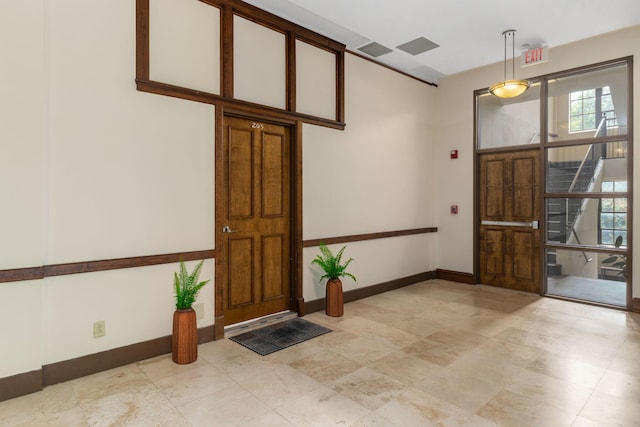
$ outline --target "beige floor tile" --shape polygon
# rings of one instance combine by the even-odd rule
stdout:
[[[629,400],[639,399],[640,395],[640,377],[619,372],[609,369],[604,375],[596,388],[596,392],[604,393],[613,396]],[[636,359],[636,364],[639,363]]]
[[[75,394],[80,402],[89,399],[98,399],[116,394],[134,391],[152,386],[152,382],[136,364],[132,364],[87,376],[70,381],[70,384]]]
[[[435,426],[452,427],[468,426],[470,421],[474,415],[453,405],[421,391],[413,389],[406,389],[396,397],[377,410],[376,413],[391,420],[395,423],[401,426],[410,427],[414,426],[419,427]],[[477,427],[481,427],[481,424],[476,424]]]
[[[80,401],[80,406],[90,426],[133,426],[137,425],[172,426],[188,426],[187,421],[154,385],[150,384],[142,387],[132,387],[125,389],[121,389],[117,392],[95,397],[88,397]]]
[[[43,420],[54,419],[59,415],[64,418],[66,412],[75,413],[79,410],[78,401],[69,382],[67,382],[47,387],[41,391],[28,395],[2,402],[0,402],[0,423],[4,426],[15,426],[17,425],[42,424]]]
[[[87,427],[89,426],[88,422],[79,406],[70,409],[54,413],[39,413],[31,420],[25,423],[16,425],[19,427]],[[3,426],[7,427],[13,425],[8,423],[3,419],[1,422]]]
[[[195,427],[207,427],[214,426],[219,427],[246,425],[258,425],[255,421],[272,412],[270,408],[238,384],[230,387],[216,392],[212,394],[179,406],[178,409],[189,422]]]
[[[198,360],[202,359],[210,363],[215,365],[228,359],[237,356],[242,355],[246,353],[246,348],[226,338],[220,340],[209,342],[198,346]]]
[[[599,367],[570,358],[558,356],[557,353],[552,354],[545,352],[528,366],[526,367],[530,370],[540,373],[578,385],[586,387],[595,388],[604,374],[606,369]]]
[[[429,376],[442,371],[443,369],[441,366],[413,356],[400,350],[382,358],[370,365],[370,367],[381,373],[411,386]]]
[[[468,376],[463,375],[457,372],[453,372],[444,368],[442,372],[432,375],[417,383],[414,387],[430,395],[457,407],[465,410],[470,413],[474,413],[494,397],[504,386],[506,381],[502,379]]]
[[[208,363],[203,363],[195,367],[155,381],[156,386],[161,392],[172,404],[177,406],[182,405],[191,401],[229,387],[236,383],[227,375]]]
[[[597,422],[601,426],[634,427],[639,425],[640,415],[640,407],[637,396],[631,400],[613,396],[600,392],[595,392],[589,399],[580,414],[581,417]]]
[[[362,364],[351,359],[327,349],[325,351],[316,353],[305,358],[299,359],[289,364],[292,367],[312,378],[324,384],[329,384],[361,368]]]
[[[387,402],[400,394],[405,386],[400,382],[373,369],[368,367],[364,367],[335,381],[332,387],[339,393],[367,408],[371,410],[375,410]]]
[[[355,423],[371,412],[368,409],[348,398],[327,387],[321,387],[290,401],[275,410],[292,424],[298,427],[307,427],[348,426]]]
[[[322,386],[321,383],[299,371],[287,365],[278,365],[259,373],[249,378],[239,381],[239,384],[265,404],[271,408],[275,408],[297,397],[302,394],[308,393]]]
[[[278,363],[264,357],[248,349],[236,344],[236,345],[242,349],[242,353],[223,360],[216,364],[215,367],[231,377],[234,380],[238,382],[242,381],[274,368]]]
[[[503,390],[477,412],[478,415],[501,426],[510,427],[564,427],[562,426],[570,427],[578,414],[572,409],[561,409],[536,399],[536,395],[528,396],[523,396],[508,390]]]
[[[333,351],[357,362],[363,364],[376,361],[400,349],[401,348],[393,344],[383,337],[373,336],[362,336],[344,343],[334,346]]]
[[[350,425],[349,427],[403,427],[390,420],[376,413],[372,413]]]
[[[539,373],[528,370],[524,370],[514,378],[512,382],[505,387],[505,389],[521,395],[526,398],[532,396],[550,406],[554,406],[561,409],[565,408],[572,413],[578,414],[593,392],[593,388],[578,385]]]
[[[178,364],[174,363],[170,354],[157,357],[139,362],[136,364],[139,368],[151,381],[155,381],[196,369],[204,365],[210,365],[205,359],[201,357],[193,363],[189,364]]]

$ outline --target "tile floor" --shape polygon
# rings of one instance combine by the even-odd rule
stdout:
[[[433,280],[347,304],[344,317],[331,319],[320,312],[307,315],[306,319],[333,328],[333,332],[276,353],[262,357],[227,339],[200,345],[198,362],[184,366],[172,364],[170,354],[45,388],[42,392],[0,403],[1,426],[373,426],[545,426],[601,427],[606,426],[640,426],[640,315],[493,288]]]

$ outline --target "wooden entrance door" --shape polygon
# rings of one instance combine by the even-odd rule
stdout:
[[[222,150],[223,162],[223,174],[222,209],[225,213],[217,224],[223,226],[216,232],[221,234],[220,247],[216,254],[222,282],[224,324],[228,325],[290,309],[291,279],[291,142],[290,129],[284,126],[232,117],[225,117]]]
[[[530,292],[539,292],[541,283],[540,243],[539,216],[540,191],[539,150],[530,150],[514,153],[485,154],[480,156],[480,190],[479,265],[479,283]]]

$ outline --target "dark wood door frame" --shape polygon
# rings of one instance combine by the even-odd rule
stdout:
[[[292,269],[291,274],[291,294],[290,309],[300,316],[304,316],[304,303],[302,281],[302,168],[302,123],[298,121],[290,121],[278,119],[260,114],[248,114],[217,106],[215,113],[215,227],[215,248],[220,249],[224,243],[221,232],[223,225],[224,211],[225,207],[222,203],[223,187],[224,154],[222,149],[224,134],[224,124],[225,116],[231,116],[254,120],[259,120],[289,127],[291,131],[291,238]],[[214,296],[215,318],[214,339],[224,339],[224,311],[223,307],[224,287],[221,271],[226,268],[226,262],[216,255],[215,264],[215,289]],[[216,253],[223,253],[217,249]]]

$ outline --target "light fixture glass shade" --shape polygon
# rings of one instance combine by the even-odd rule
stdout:
[[[520,95],[526,91],[530,86],[530,82],[526,80],[508,80],[506,81],[497,83],[491,86],[489,90],[492,94],[500,98],[511,98],[516,97]]]

